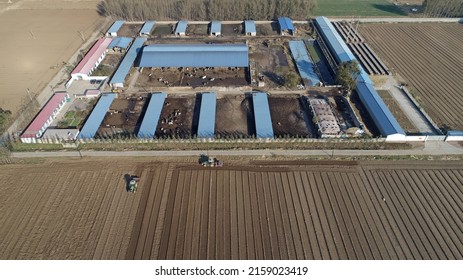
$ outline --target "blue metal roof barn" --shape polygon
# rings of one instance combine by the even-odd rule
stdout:
[[[132,38],[126,37],[115,37],[111,42],[107,48],[110,49],[112,49],[116,47],[124,49],[127,49],[132,41]]]
[[[405,136],[405,133],[399,124],[378,94],[374,88],[372,82],[367,74],[364,70],[361,65],[359,65],[361,73],[356,82],[356,90],[361,101],[376,125],[383,136],[400,135]],[[346,62],[354,60],[356,59],[328,19],[324,17],[317,17],[314,22],[318,28],[320,33],[326,44],[330,49],[336,59],[340,62]]]
[[[252,96],[253,98],[253,105],[255,122],[256,130],[256,134],[257,138],[273,138],[274,136],[269,106],[267,94],[262,92],[254,92]]]
[[[245,27],[245,31],[246,35],[256,36],[256,28],[255,21],[253,20],[246,20],[245,22],[244,20]]]
[[[126,21],[122,20],[118,20],[117,22],[116,20],[108,30],[106,34],[108,36],[117,36],[117,33],[124,23]]]
[[[221,21],[212,21],[211,24],[210,31],[210,35],[213,36],[217,36],[221,35]]]
[[[178,22],[175,30],[175,34],[178,35],[185,35],[188,24],[188,21],[185,21],[183,20]]]
[[[155,21],[146,21],[142,27],[139,33],[140,36],[149,36],[151,32],[154,27],[155,23]]]
[[[149,103],[145,113],[139,130],[137,136],[139,138],[153,138],[155,134],[163,106],[167,95],[164,93],[153,93],[151,95]]]
[[[130,70],[134,62],[146,39],[144,38],[136,38],[129,50],[127,52],[115,73],[112,78],[110,82],[110,85],[118,87],[122,87],[125,79]]]
[[[291,31],[292,36],[293,35],[295,30],[291,19],[287,17],[281,17],[277,19],[280,27],[280,33],[284,32],[285,31]]]
[[[311,60],[308,55],[307,50],[303,41],[299,40],[297,41],[289,41],[289,45],[291,53],[296,63],[299,72],[306,86],[319,86],[320,82],[318,75],[315,73],[314,66]]]
[[[98,102],[92,111],[81,131],[78,138],[83,139],[87,139],[94,138],[97,132],[99,127],[103,121],[106,114],[117,94],[109,93],[107,94],[103,94],[98,101]]]
[[[315,20],[316,25],[321,33],[322,37],[327,44],[331,51],[331,52],[336,54],[335,59],[339,62],[337,63],[352,61],[350,60],[355,60],[355,57],[337,32],[334,27],[328,19],[324,17],[317,17]]]
[[[248,67],[249,63],[248,58],[248,47],[244,44],[235,44],[233,45],[225,44],[157,44],[155,45],[148,45],[143,49],[139,65],[139,67]]]
[[[201,98],[201,104],[197,136],[200,138],[214,138],[215,127],[216,105],[216,93],[202,93]]]

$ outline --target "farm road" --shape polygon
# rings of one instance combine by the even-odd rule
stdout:
[[[424,148],[419,149],[397,150],[267,150],[216,150],[208,152],[216,156],[334,156],[389,156],[428,155],[432,156],[447,155],[463,155],[463,148],[456,147],[446,142],[436,141],[428,141]],[[202,153],[206,153],[206,151],[186,150],[188,151],[81,151],[82,156],[87,157],[143,157],[147,156],[154,157],[166,157],[197,156]],[[58,151],[56,152],[13,152],[10,157],[20,158],[61,157],[79,157],[78,151]]]

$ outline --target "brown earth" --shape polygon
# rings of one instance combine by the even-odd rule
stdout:
[[[118,36],[125,37],[138,37],[139,35],[140,30],[142,26],[142,24],[126,23],[120,28],[120,29],[117,33]]]
[[[152,162],[148,159],[113,158],[96,160],[48,160],[41,163],[4,165],[0,170],[0,181],[9,183],[0,185],[0,259],[418,259],[463,259],[463,161],[399,162],[288,161],[225,159],[226,167],[218,169],[202,168],[195,163],[196,159],[168,159]],[[141,179],[137,194],[127,193],[125,175],[139,175]]]
[[[311,122],[307,116],[307,114],[304,110],[301,103],[300,97],[296,96],[288,96],[282,97],[269,97],[268,102],[269,102],[270,112],[272,119],[272,123],[275,136],[283,137],[288,135],[293,136],[308,137],[312,135],[308,130],[306,121]]]
[[[31,1],[26,0],[22,1],[13,1],[10,5],[0,7],[0,36],[7,39],[2,41],[2,51],[0,55],[0,107],[16,112],[27,96],[27,88],[34,94],[38,94],[68,60],[74,52],[80,48],[83,42],[79,31],[87,38],[96,30],[101,28],[103,20],[96,12],[95,8],[98,1],[61,1],[53,0]]]
[[[136,132],[137,128],[141,122],[140,116],[144,115],[143,111],[146,101],[146,96],[140,96],[138,97],[128,97],[124,99],[119,98],[114,100],[111,105],[108,112],[105,117],[98,131],[98,135],[106,136],[118,134],[132,135]]]
[[[463,130],[463,116],[461,108],[463,107],[463,86],[461,72],[461,66],[463,62],[463,25],[456,23],[416,23],[412,24],[360,24],[360,32],[375,51],[389,67],[394,74],[399,74],[404,80],[416,100],[440,127]]]
[[[394,97],[393,98],[389,91],[385,90],[379,90],[378,93],[381,98],[385,103],[402,128],[404,129],[407,134],[410,133],[419,133],[419,131],[416,127],[409,119],[398,104]]]
[[[222,137],[231,136],[237,137],[244,136],[249,136],[254,134],[254,119],[250,102],[250,98],[242,94],[238,95],[230,95],[226,94],[222,97],[218,97],[216,105],[216,120],[215,124],[216,130],[216,134]]]

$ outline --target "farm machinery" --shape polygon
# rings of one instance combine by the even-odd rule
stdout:
[[[135,193],[138,187],[138,185],[140,178],[137,176],[134,175],[130,177],[130,180],[128,184],[128,192],[130,192]]]
[[[214,157],[209,157],[208,155],[202,154],[201,154],[198,163],[205,167],[223,167],[223,162]]]

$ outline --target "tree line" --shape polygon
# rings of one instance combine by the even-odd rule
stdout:
[[[193,20],[242,20],[246,19],[263,20],[271,20],[281,16],[287,16],[293,19],[302,20],[306,19],[311,15],[315,9],[317,0],[106,0],[99,3],[97,9],[100,14],[104,16],[110,16],[117,19],[122,19],[132,21],[159,20],[178,20],[182,19]]]
[[[463,17],[463,0],[424,0],[423,5],[425,15],[431,17]]]

